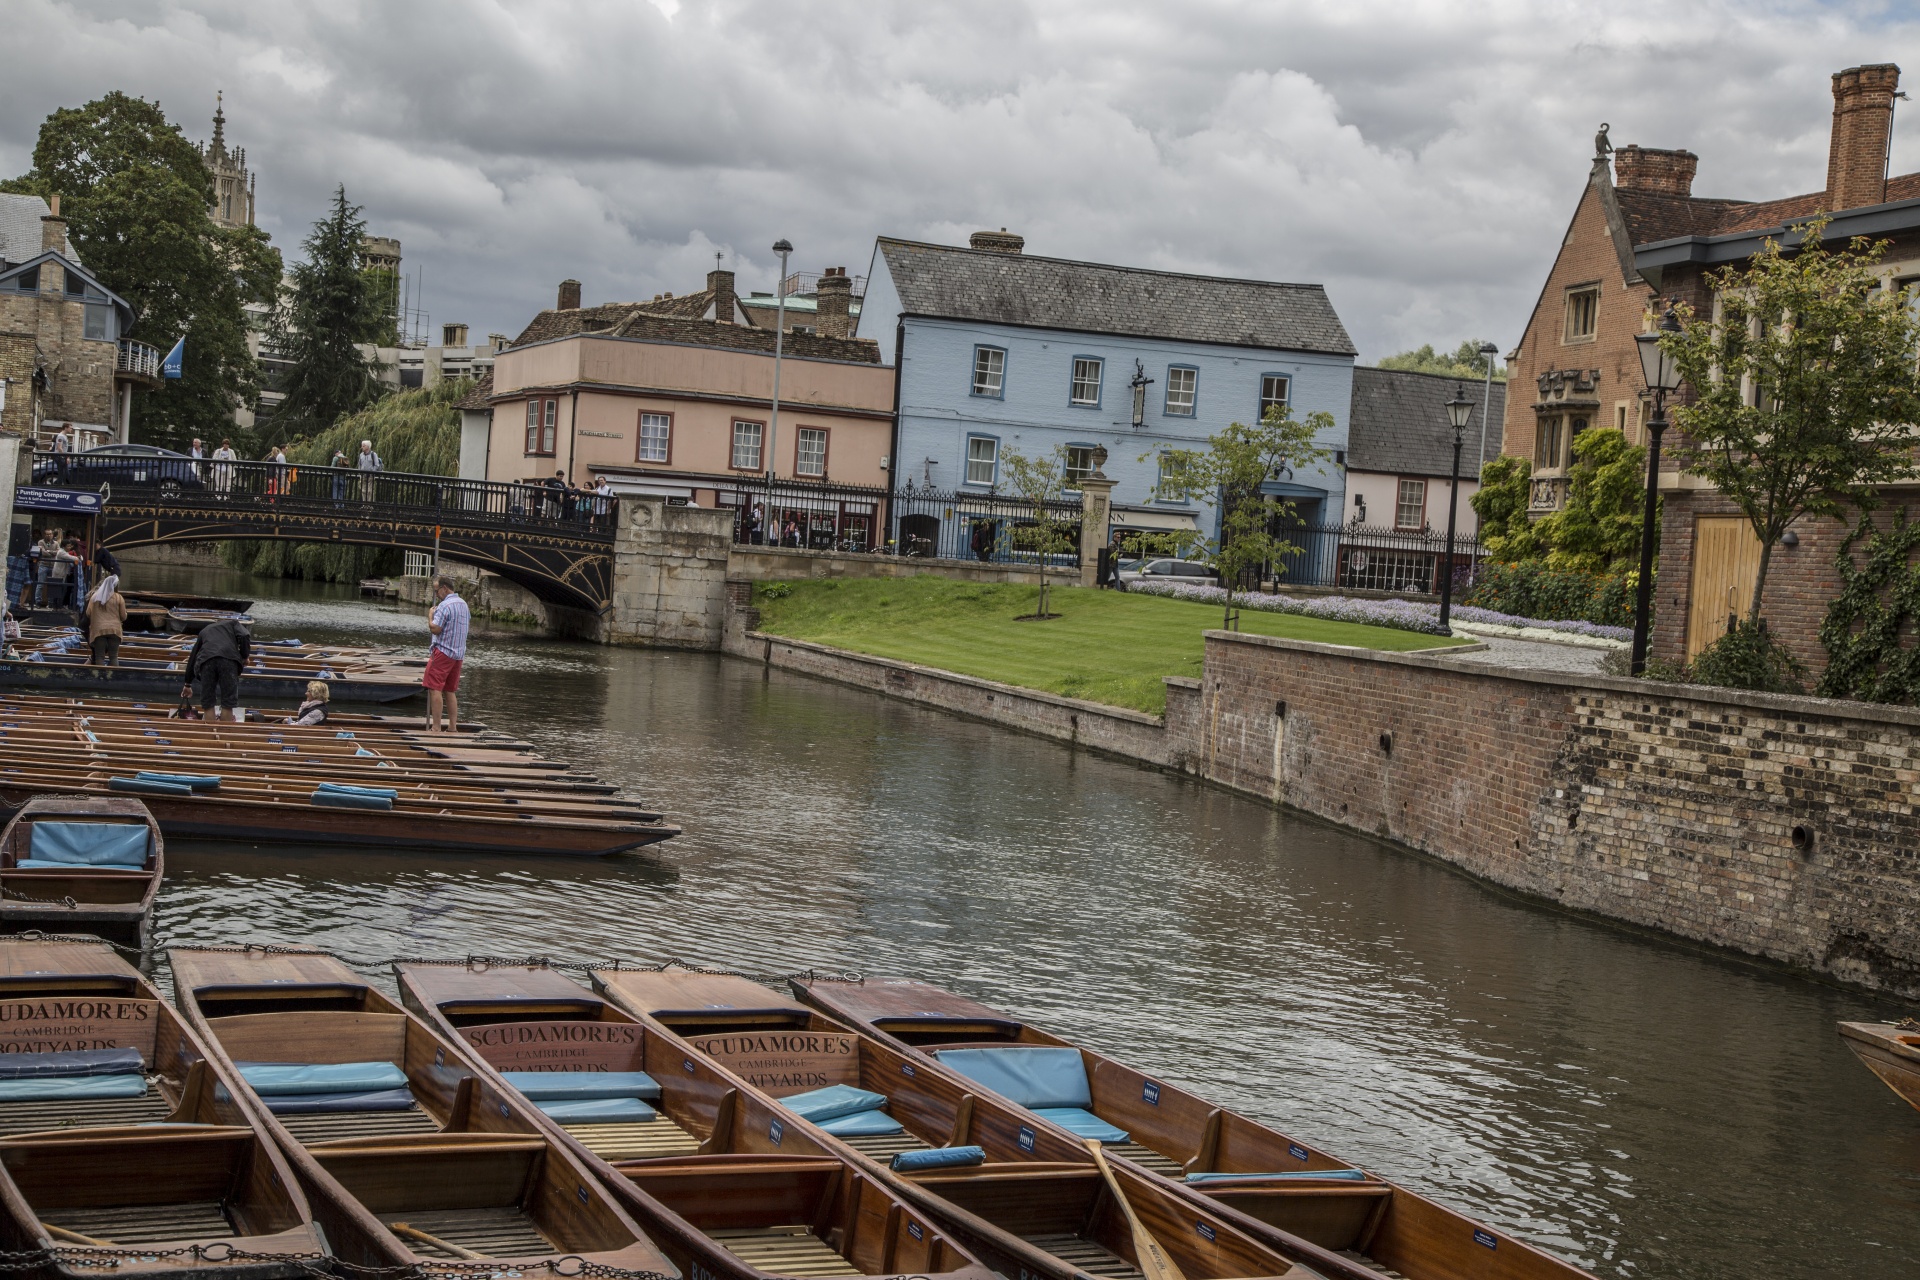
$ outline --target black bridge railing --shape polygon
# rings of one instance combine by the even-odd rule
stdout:
[[[99,490],[117,499],[201,508],[225,506],[244,510],[338,517],[345,520],[386,518],[429,522],[462,528],[539,529],[612,542],[617,499],[541,485],[460,480],[441,476],[278,463],[90,453],[68,454],[44,452],[36,454],[32,480],[36,485]]]

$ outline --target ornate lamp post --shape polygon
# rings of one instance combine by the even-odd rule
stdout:
[[[1451,599],[1454,574],[1454,559],[1460,463],[1465,431],[1471,416],[1473,404],[1464,394],[1461,385],[1456,382],[1455,397],[1446,403],[1452,434],[1452,459],[1446,549],[1441,587],[1440,622],[1443,629],[1450,628]]]
[[[1668,425],[1664,405],[1665,397],[1679,389],[1680,379],[1675,358],[1660,345],[1662,337],[1680,332],[1680,326],[1671,299],[1656,331],[1635,335],[1645,384],[1653,398],[1653,411],[1648,423],[1647,475],[1630,670],[1635,677],[1644,673],[1649,649],[1653,569],[1657,532],[1656,526],[1658,465],[1663,432]]]

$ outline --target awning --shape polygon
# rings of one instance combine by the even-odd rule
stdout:
[[[1115,528],[1138,530],[1152,530],[1198,532],[1197,516],[1189,511],[1124,509],[1116,507],[1110,511],[1110,525]]]

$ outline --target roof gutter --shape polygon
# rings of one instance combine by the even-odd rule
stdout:
[[[1770,239],[1789,249],[1798,247],[1804,240],[1803,226],[1811,217],[1760,230],[1723,235],[1679,237],[1634,247],[1633,266],[1658,290],[1663,269],[1690,264],[1704,269],[1750,259]],[[1824,234],[1827,240],[1849,240],[1857,236],[1878,237],[1920,231],[1920,198],[1848,210],[1833,216]]]

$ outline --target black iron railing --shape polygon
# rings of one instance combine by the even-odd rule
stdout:
[[[198,460],[164,455],[64,454],[45,452],[35,454],[34,484],[107,491],[110,499],[196,506],[212,505],[315,514],[336,513],[343,520],[393,518],[471,527],[564,529],[586,537],[612,539],[617,498],[541,485],[472,481],[418,474],[251,461]]]
[[[1401,530],[1354,525],[1301,524],[1288,522],[1274,531],[1298,549],[1267,566],[1262,576],[1289,585],[1400,593],[1436,594],[1446,551],[1445,535],[1422,530]],[[1470,582],[1483,552],[1474,537],[1456,537],[1454,545],[1455,583]]]
[[[908,487],[893,496],[890,525],[893,551],[898,555],[1019,564],[1037,564],[1043,555],[1052,566],[1078,565],[1082,506],[1079,500],[1057,500],[1041,504],[1016,497],[985,492],[950,491]]]

